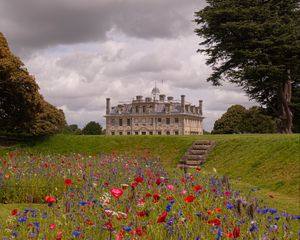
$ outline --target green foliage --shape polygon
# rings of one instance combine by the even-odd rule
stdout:
[[[98,123],[94,122],[96,121],[92,121],[88,123],[87,123],[85,127],[82,130],[82,134],[87,135],[101,135],[102,133],[102,126]]]
[[[35,81],[33,76],[30,75],[20,59],[11,53],[6,40],[2,33],[0,31],[0,133],[4,135],[29,135],[33,136],[54,134],[61,131],[65,124],[65,120],[64,113],[45,101],[42,96],[38,91],[39,88]]]
[[[196,23],[201,26],[194,32],[204,40],[199,44],[206,46],[206,49],[201,49],[198,51],[206,53],[209,57],[207,64],[213,66],[213,74],[207,79],[215,85],[220,85],[222,80],[227,80],[242,87],[251,99],[254,99],[261,104],[272,108],[272,110],[280,120],[280,131],[290,133],[292,125],[292,113],[289,106],[292,96],[291,85],[300,80],[300,21],[299,0],[271,0],[267,1],[255,0],[207,0],[208,6],[196,13],[195,18]]]
[[[249,108],[243,115],[243,116],[239,125],[240,132],[243,133],[275,133],[277,128],[277,121],[272,117],[265,114],[262,108],[256,106]]]
[[[220,119],[216,120],[212,134],[221,134],[244,133],[272,133],[276,132],[276,128],[277,124],[273,117],[269,116],[270,115],[265,114],[263,109],[257,106],[246,109],[240,105],[234,105],[228,108],[227,112],[222,115]]]
[[[222,115],[222,117],[215,122],[213,131],[211,132],[214,134],[226,134],[239,133],[241,132],[239,126],[242,120],[245,113],[246,113],[246,109],[243,106],[239,105],[235,105],[228,108],[228,109],[226,113]]]
[[[82,134],[81,130],[78,126],[77,124],[73,124],[69,125],[66,125],[64,129],[63,133],[68,134],[78,135]]]

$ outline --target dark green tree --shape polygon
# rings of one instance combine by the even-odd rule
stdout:
[[[207,0],[208,5],[203,9],[195,13],[195,22],[200,26],[195,31],[197,35],[204,40],[199,44],[207,47],[197,51],[206,53],[209,57],[206,64],[213,66],[213,74],[207,79],[215,85],[220,85],[223,79],[236,84],[241,87],[248,95],[252,99],[254,99],[262,105],[272,109],[275,115],[280,119],[279,128],[280,132],[285,133],[291,133],[293,122],[293,112],[290,105],[293,101],[292,90],[292,86],[295,82],[299,82],[300,74],[300,13],[299,0]]]
[[[220,119],[216,120],[212,134],[221,134],[244,133],[272,133],[276,132],[277,126],[277,121],[273,117],[266,114],[266,110],[260,107],[255,106],[247,109],[240,105],[234,105],[229,107],[227,111],[222,115]]]
[[[255,106],[250,108],[244,113],[240,123],[238,127],[240,132],[243,133],[275,133],[277,129],[277,121],[271,116],[267,115],[261,107],[260,107]]]
[[[78,126],[77,124],[73,124],[69,125],[66,125],[64,129],[64,133],[69,134],[79,135],[81,134],[81,130]]]
[[[243,106],[239,105],[234,105],[227,109],[226,113],[223,114],[220,119],[216,120],[212,133],[213,134],[227,134],[240,133],[240,131],[239,127],[242,119],[246,111],[246,110]]]
[[[65,124],[65,118],[64,113],[45,101],[41,94],[38,93],[39,88],[35,81],[33,76],[30,75],[20,59],[11,53],[6,40],[2,33],[0,31],[0,133],[3,135],[30,135],[32,136],[53,134],[62,130]]]
[[[102,126],[98,123],[94,121],[90,121],[92,122],[87,123],[85,127],[82,129],[82,133],[86,135],[101,135],[102,133]]]

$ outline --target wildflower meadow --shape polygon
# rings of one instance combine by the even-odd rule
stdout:
[[[183,239],[267,239],[299,239],[299,212],[289,213],[280,211],[265,205],[264,201],[251,194],[244,196],[238,191],[232,188],[229,180],[225,177],[220,177],[215,174],[203,174],[201,168],[190,169],[187,173],[179,169],[166,172],[160,161],[147,148],[141,156],[112,155],[82,155],[78,154],[62,155],[42,155],[13,151],[0,158],[0,203],[29,203],[30,207],[23,209],[11,209],[9,215],[4,219],[0,219],[0,233],[1,239],[150,239]]]

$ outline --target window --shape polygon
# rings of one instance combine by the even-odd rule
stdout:
[[[151,131],[148,133],[151,135],[153,135],[153,132]]]
[[[177,131],[175,131],[175,135],[179,135],[179,132]]]
[[[111,132],[111,135],[115,135],[115,132]]]
[[[175,123],[179,123],[179,119],[177,118],[175,118]]]
[[[114,125],[115,125],[115,119],[111,119],[111,124]]]
[[[143,113],[146,113],[146,106],[141,107],[143,108]]]
[[[128,132],[127,131],[127,135],[130,135],[132,133]]]
[[[119,126],[122,126],[123,124],[123,123],[122,119],[119,119]]]
[[[170,122],[170,118],[166,118],[166,124],[168,124],[169,126]]]
[[[161,123],[161,118],[159,118],[157,119],[158,123]]]
[[[119,132],[119,135],[123,135],[123,132]]]
[[[135,135],[138,135],[140,133],[137,131],[136,130]]]
[[[160,131],[158,131],[158,135],[161,135],[163,133]]]
[[[131,119],[127,119],[127,126],[130,126],[131,124]]]
[[[167,131],[166,134],[169,135],[170,135],[170,131]]]
[[[142,132],[142,135],[146,135],[146,132]]]
[[[135,110],[136,108],[136,113],[139,113],[139,109],[137,105],[136,107]]]

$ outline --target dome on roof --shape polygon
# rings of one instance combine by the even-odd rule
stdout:
[[[156,87],[154,87],[151,92],[153,94],[151,95],[156,95],[160,94],[160,90]]]

